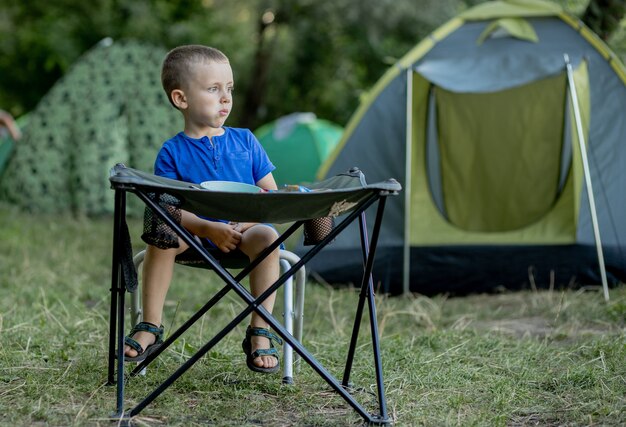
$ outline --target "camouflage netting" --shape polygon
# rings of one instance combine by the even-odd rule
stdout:
[[[73,212],[81,214],[100,214],[114,211],[114,194],[108,182],[109,169],[117,162],[134,168],[151,172],[156,154],[164,141],[182,129],[182,117],[169,103],[160,85],[160,69],[166,50],[135,41],[111,42],[103,41],[78,60],[71,69],[45,96],[29,116],[29,123],[0,182],[0,197],[27,210],[42,212]],[[144,211],[133,199],[128,209],[137,215]]]

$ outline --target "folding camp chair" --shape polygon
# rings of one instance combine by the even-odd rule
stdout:
[[[116,415],[123,423],[128,423],[210,350],[253,311],[259,314],[281,338],[367,422],[374,424],[386,424],[390,422],[386,407],[373,287],[372,268],[387,196],[397,194],[402,188],[394,179],[368,185],[358,168],[310,186],[311,192],[236,193],[204,190],[200,185],[158,177],[117,164],[111,171],[110,181],[115,193],[115,213],[114,217],[108,383],[117,383],[117,398]],[[225,283],[224,287],[176,331],[155,351],[133,369],[129,376],[137,375],[188,328],[232,290],[248,305],[228,324],[176,370],[173,374],[133,408],[124,411],[124,300],[126,291],[134,292],[137,287],[136,271],[132,261],[132,247],[125,220],[126,210],[126,196],[128,192],[135,194],[158,218],[170,228],[206,262]],[[305,264],[358,217],[364,266],[353,329],[341,382],[325,369],[303,345],[260,304],[276,291]],[[281,223],[294,222],[279,238],[234,277],[176,219],[176,211],[182,209],[204,216],[246,222]],[[312,236],[316,234],[314,226],[319,218],[338,217],[342,220],[326,233],[321,233],[321,240],[309,239],[312,247],[260,296],[255,299],[240,283],[258,264],[302,226],[307,241],[307,226],[313,226]],[[362,316],[367,302],[377,389],[378,413],[369,413],[350,393],[350,378]],[[377,208],[370,242],[368,236],[365,211],[377,201]]]
[[[305,267],[303,265],[295,274],[295,296],[293,290],[293,279],[289,276],[283,287],[283,313],[285,329],[295,337],[298,341],[302,341],[303,325],[303,316],[306,275]],[[242,269],[250,263],[246,255],[238,252],[228,254],[218,253],[219,250],[209,250],[224,268]],[[290,345],[286,344],[283,347],[283,384],[293,384],[293,368],[298,359],[294,360],[293,351]],[[177,257],[176,262],[183,265],[208,269],[212,269],[211,265],[207,263],[192,249],[188,249]],[[142,321],[142,310],[139,291],[131,292],[131,324],[135,325]],[[300,259],[297,255],[284,249],[280,249],[280,261],[281,273],[288,271],[293,264],[297,263]],[[144,249],[136,254],[133,258],[133,263],[136,271],[139,271],[144,260],[146,250]]]

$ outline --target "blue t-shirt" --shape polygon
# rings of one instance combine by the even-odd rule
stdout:
[[[239,182],[249,184],[255,184],[269,173],[275,169],[261,145],[251,131],[247,129],[224,127],[224,134],[210,138],[206,136],[199,139],[192,138],[181,132],[165,142],[157,156],[154,167],[155,174],[164,177],[198,184],[204,181],[218,180]]]

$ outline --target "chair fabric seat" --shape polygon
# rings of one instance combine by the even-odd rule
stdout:
[[[219,262],[222,267],[229,269],[240,269],[246,267],[250,262],[248,257],[244,253],[239,250],[237,250],[227,253],[223,252],[217,248],[211,247],[207,247],[207,245],[203,245],[209,253],[212,256]],[[213,270],[212,266],[207,263],[198,252],[190,248],[185,251],[176,257],[176,263],[182,265]]]

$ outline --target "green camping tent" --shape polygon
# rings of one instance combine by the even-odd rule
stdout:
[[[163,48],[132,40],[116,41],[107,38],[80,57],[67,73],[50,90],[28,116],[28,124],[20,141],[16,144],[0,183],[0,198],[25,209],[41,212],[73,212],[89,214],[99,214],[113,211],[113,195],[108,186],[108,173],[111,165],[120,162],[138,169],[151,170],[157,152],[164,140],[182,127],[180,115],[169,103],[160,83],[160,66],[166,52]],[[130,210],[136,213],[144,212],[137,202],[131,201]]]
[[[557,5],[539,0],[486,2],[455,17],[417,45],[379,80],[351,119],[340,144],[319,172],[322,178],[358,165],[372,181],[394,177],[402,183],[405,196],[389,202],[378,249],[377,278],[388,292],[415,291],[425,293],[486,291],[499,286],[518,287],[533,281],[539,284],[612,283],[626,280],[626,223],[621,219],[626,208],[623,190],[626,186],[626,71],[618,59],[596,35]],[[310,267],[331,282],[350,282],[360,265],[358,229],[345,233],[315,259]]]
[[[274,177],[279,185],[290,184],[303,184],[314,181],[320,165],[324,162],[340,140],[343,131],[342,127],[326,120],[319,119],[312,113],[294,113],[262,126],[254,132],[270,158],[277,168],[273,173]]]

